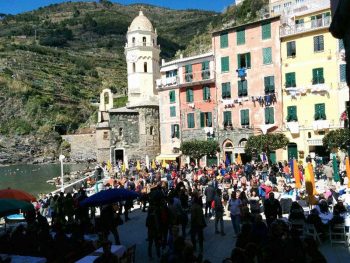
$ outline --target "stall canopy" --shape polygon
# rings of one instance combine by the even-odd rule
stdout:
[[[160,154],[160,155],[156,157],[156,160],[160,161],[162,160],[171,161],[175,161],[177,157],[178,158],[181,155],[179,154]]]

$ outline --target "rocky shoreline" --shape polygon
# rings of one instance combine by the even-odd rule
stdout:
[[[6,136],[0,135],[0,166],[4,166],[18,164],[33,164],[58,163],[58,156],[61,154],[62,150],[60,147],[62,139],[59,135],[41,135],[10,136]],[[93,162],[97,160],[87,160],[83,159],[77,160],[71,160],[69,157],[69,152],[62,152],[67,157],[66,161],[69,162],[81,163],[88,162]]]

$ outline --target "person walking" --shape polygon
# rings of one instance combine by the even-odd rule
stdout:
[[[191,239],[193,246],[194,250],[196,250],[197,244],[197,238],[198,236],[198,240],[200,253],[203,253],[203,242],[204,238],[203,237],[203,230],[206,226],[206,224],[203,212],[202,206],[202,202],[201,197],[195,196],[194,196],[191,208]]]
[[[160,221],[157,214],[156,213],[155,209],[151,206],[148,211],[148,214],[146,220],[146,226],[148,229],[148,255],[151,260],[152,256],[152,249],[153,243],[154,243],[156,250],[157,257],[160,258],[160,249],[162,236],[161,238],[160,223]]]
[[[221,233],[222,237],[223,236],[225,235],[224,228],[223,216],[224,214],[224,208],[222,202],[222,198],[221,189],[217,189],[216,192],[216,194],[214,198],[215,219],[215,233],[217,234]],[[218,230],[218,224],[220,221],[220,233]]]
[[[206,198],[205,213],[205,217],[207,217],[208,215],[208,211],[209,209],[209,217],[213,216],[212,215],[211,206],[212,201],[214,200],[215,192],[215,188],[213,186],[212,182],[209,182],[208,187],[205,189],[204,194]]]
[[[236,237],[240,232],[240,220],[242,203],[240,199],[237,198],[237,194],[236,191],[233,191],[231,195],[231,200],[230,198],[228,208],[230,212],[231,222],[234,230],[235,236],[233,237]]]
[[[274,193],[272,192],[269,193],[269,198],[264,201],[264,211],[266,219],[266,224],[267,222],[268,228],[277,218],[282,218],[282,209],[280,203],[277,199],[274,198]]]

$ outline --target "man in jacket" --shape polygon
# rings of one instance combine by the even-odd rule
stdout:
[[[273,221],[274,222],[277,218],[282,218],[282,209],[280,203],[277,199],[274,198],[274,193],[272,192],[269,193],[269,198],[264,201],[264,211],[266,219],[266,222],[268,226],[269,227]]]
[[[206,198],[205,215],[206,218],[208,214],[208,209],[209,211],[209,217],[213,216],[212,215],[211,208],[211,204],[214,199],[215,193],[215,189],[212,184],[212,182],[209,182],[209,184],[207,188],[205,189],[204,194]]]

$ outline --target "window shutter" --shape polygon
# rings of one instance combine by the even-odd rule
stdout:
[[[323,103],[319,105],[321,106],[320,107],[321,119],[325,120],[326,119],[325,108],[325,104]]]
[[[222,57],[221,60],[221,71],[224,72],[228,72],[229,70],[229,57]]]
[[[341,38],[339,41],[339,51],[344,50],[345,49],[343,40]]]
[[[269,124],[269,108],[265,108],[265,124]]]
[[[228,33],[223,33],[225,34],[221,34],[220,37],[220,48],[227,48],[228,46]]]
[[[239,97],[243,96],[243,88],[242,81],[238,81],[238,95]]]
[[[209,68],[209,61],[206,61],[202,62],[202,70],[208,70]]]
[[[247,80],[244,80],[242,84],[242,88],[243,96],[247,96],[248,94]]]
[[[272,62],[272,48],[270,47],[268,48],[263,48],[263,64],[271,64]]]
[[[200,126],[201,128],[205,127],[205,113],[201,112],[200,115]]]
[[[262,37],[263,41],[264,39],[268,39],[271,38],[271,24],[269,23],[264,23],[266,24],[262,24]]]
[[[245,44],[245,29],[240,29],[242,30],[237,30],[236,33],[237,41],[237,45],[240,45]]]
[[[324,83],[325,82],[324,79],[324,75],[323,68],[320,68],[319,71],[319,79],[320,83]]]
[[[174,103],[175,101],[175,91],[170,91],[169,94],[170,99],[170,103]]]
[[[246,62],[247,68],[251,68],[251,56],[250,52],[246,54]]]
[[[274,108],[270,107],[269,112],[269,120],[270,122],[268,123],[273,124],[274,124]]]
[[[241,110],[240,113],[241,117],[240,115],[241,119],[241,125],[245,125],[245,117],[244,110]]]
[[[190,114],[187,114],[187,127],[190,128],[191,128],[191,125]]]
[[[239,70],[241,67],[241,56],[239,53],[237,56],[237,66]]]
[[[341,67],[339,68],[340,76],[340,82],[346,82],[346,64],[342,64],[338,67]]]
[[[208,112],[208,124],[207,122],[208,126],[208,127],[212,127],[212,112]]]
[[[170,109],[170,117],[175,117],[176,115],[176,107],[175,106],[171,106]]]

